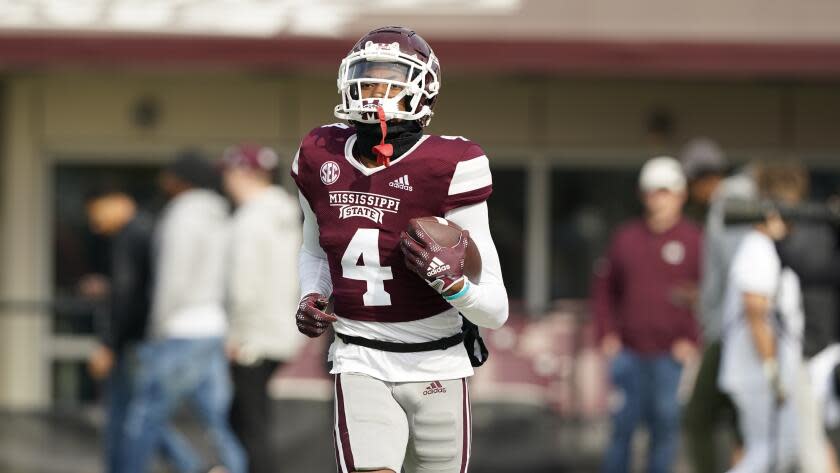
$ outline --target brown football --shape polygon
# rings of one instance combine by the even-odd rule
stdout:
[[[417,235],[420,231],[425,232],[430,238],[443,247],[453,247],[458,243],[462,229],[457,225],[443,218],[430,216],[410,219],[407,231],[408,235],[418,241]],[[466,250],[464,264],[464,273],[472,282],[479,282],[482,268],[481,256],[471,237]]]

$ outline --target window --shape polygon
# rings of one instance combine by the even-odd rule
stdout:
[[[557,169],[552,172],[551,190],[552,208],[551,233],[551,295],[553,299],[588,297],[592,265],[605,249],[614,229],[625,220],[640,214],[641,205],[637,196],[637,169],[579,169]]]

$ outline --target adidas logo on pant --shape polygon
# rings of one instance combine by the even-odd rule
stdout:
[[[389,183],[389,186],[408,191],[413,191],[413,187],[410,185],[409,180],[407,175],[405,175]]]
[[[433,381],[430,385],[426,387],[422,394],[424,395],[428,395],[442,393],[446,393],[446,388],[438,381]]]

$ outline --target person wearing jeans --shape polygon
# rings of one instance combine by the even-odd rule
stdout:
[[[133,392],[125,423],[126,445],[121,453],[123,473],[144,473],[148,471],[155,446],[165,438],[165,427],[176,408],[183,402],[188,402],[215,446],[218,460],[229,473],[245,473],[247,469],[246,454],[231,430],[228,420],[232,391],[224,345],[227,323],[223,302],[224,297],[228,210],[225,200],[212,190],[217,184],[216,168],[193,152],[182,155],[161,174],[160,184],[170,199],[157,225],[152,246],[154,279],[149,337],[136,351],[136,377],[132,386]],[[198,472],[207,461],[193,460],[182,465],[183,473]]]
[[[125,444],[124,427],[129,404],[132,398],[136,370],[130,360],[145,337],[148,315],[150,309],[149,290],[152,284],[150,247],[154,222],[151,216],[140,210],[134,197],[122,189],[104,182],[88,191],[85,204],[89,224],[92,231],[110,240],[109,264],[108,278],[95,274],[85,276],[80,283],[81,294],[96,300],[107,298],[107,311],[101,325],[99,344],[89,356],[88,367],[92,378],[104,381],[107,404],[107,414],[103,440],[106,473],[123,473],[120,456]],[[194,459],[180,435],[167,424],[163,430],[157,449],[166,460],[179,471],[195,471]]]
[[[227,412],[232,396],[232,387],[228,374],[228,364],[223,349],[223,339],[218,337],[197,340],[187,339],[171,339],[144,343],[137,351],[137,370],[134,389],[141,402],[134,403],[125,428],[133,444],[125,463],[133,471],[145,471],[148,461],[162,437],[166,438],[171,435],[166,427],[168,420],[183,399],[187,401],[217,450],[220,462],[232,472],[245,472],[245,459],[241,448],[227,423]],[[204,463],[187,443],[182,442],[177,451],[179,457],[169,459],[177,471],[185,473],[201,471]],[[200,364],[194,360],[204,360]]]
[[[605,257],[596,265],[593,283],[591,307],[602,349],[610,364],[610,377],[616,392],[612,415],[613,431],[602,469],[606,473],[622,473],[630,470],[632,437],[639,423],[646,424],[650,432],[650,448],[647,471],[654,473],[671,472],[676,452],[679,429],[679,408],[677,393],[683,365],[696,357],[699,333],[693,310],[699,273],[701,230],[681,215],[686,196],[686,181],[678,162],[669,156],[649,160],[641,170],[639,189],[646,213],[643,218],[626,223],[615,234]]]
[[[679,406],[676,394],[682,371],[682,365],[669,354],[656,356],[641,356],[630,350],[622,350],[612,361],[610,368],[610,379],[619,394],[620,406],[615,408],[612,417],[614,428],[612,436],[612,446],[606,458],[605,471],[626,471],[634,432],[637,427],[642,421],[649,427],[651,450],[649,454],[650,471],[670,471],[670,464],[676,452],[678,436],[674,434],[674,425],[679,422]]]

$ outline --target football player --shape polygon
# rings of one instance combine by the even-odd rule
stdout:
[[[440,65],[430,46],[415,32],[402,27],[383,27],[364,35],[341,63],[337,80],[341,101],[334,114],[345,122],[315,128],[303,140],[291,168],[304,213],[304,241],[299,260],[302,298],[296,317],[299,330],[312,338],[322,335],[331,325],[337,338],[328,351],[335,380],[335,448],[339,472],[458,472],[467,472],[470,448],[470,411],[466,378],[473,374],[473,363],[479,364],[465,347],[461,315],[478,326],[498,329],[508,317],[508,303],[496,250],[490,235],[486,202],[493,185],[487,157],[480,147],[464,137],[424,135],[440,88]],[[464,229],[456,247],[441,247],[423,234],[417,242],[405,233],[410,219],[427,216],[443,217]],[[474,242],[483,264],[480,280],[469,280],[463,273],[465,248]],[[333,312],[326,310],[328,298],[333,300]]]

